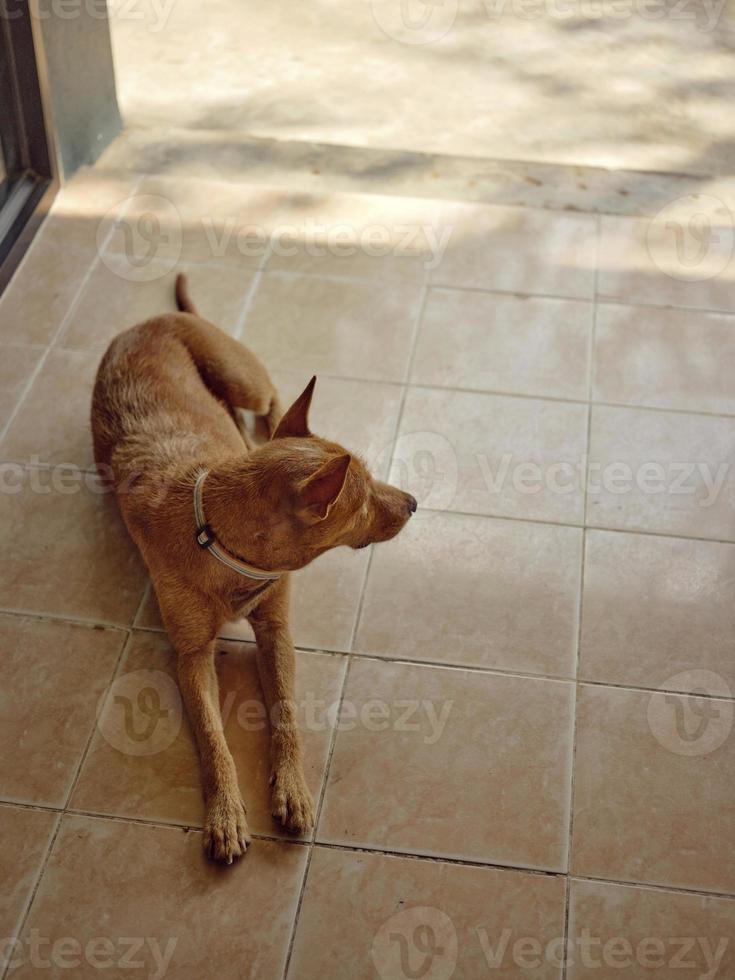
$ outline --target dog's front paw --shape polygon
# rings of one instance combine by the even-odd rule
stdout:
[[[204,829],[204,852],[212,859],[231,864],[235,858],[244,855],[251,838],[248,828],[243,804],[239,797],[225,795],[213,797],[208,806]]]
[[[312,797],[300,768],[293,765],[283,765],[271,775],[272,794],[272,815],[282,823],[285,828],[294,833],[304,833],[314,825],[314,806]]]

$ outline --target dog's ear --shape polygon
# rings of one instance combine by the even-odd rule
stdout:
[[[313,376],[301,394],[285,413],[275,429],[272,438],[295,437],[307,437],[311,435],[308,425],[308,414],[317,376]]]
[[[330,458],[312,475],[300,483],[297,489],[298,501],[298,514],[309,523],[317,523],[325,518],[343,490],[351,458],[349,454],[342,454]]]

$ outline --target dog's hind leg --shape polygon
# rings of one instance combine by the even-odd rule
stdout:
[[[288,578],[284,577],[272,586],[255,610],[247,617],[253,628],[258,646],[257,659],[262,688],[271,724],[271,787],[272,813],[289,831],[300,832],[308,830],[314,824],[314,805],[303,771],[301,738],[296,715],[295,671],[295,652],[288,625]]]
[[[189,315],[166,318],[168,324],[188,349],[207,387],[231,408],[234,418],[236,409],[250,410],[263,421],[269,435],[273,433],[283,413],[276,391],[266,369],[255,355],[242,344],[198,315],[188,293],[186,278],[180,274],[177,278],[176,288],[178,305]]]

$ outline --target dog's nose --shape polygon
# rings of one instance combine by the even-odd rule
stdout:
[[[410,513],[415,513],[418,505],[416,499],[412,495],[408,494],[407,496],[408,498],[407,502]]]

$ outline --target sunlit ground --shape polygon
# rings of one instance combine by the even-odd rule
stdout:
[[[197,0],[142,1],[134,5],[113,0],[113,40],[121,107],[129,126],[221,129],[280,139],[435,152],[442,154],[706,174],[735,172],[735,149],[730,124],[735,78],[735,18],[732,0],[668,5],[652,0],[572,0],[466,0],[427,4],[419,0],[297,3],[243,4],[237,0],[212,0],[204,10]]]

